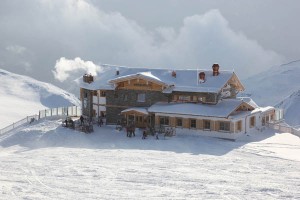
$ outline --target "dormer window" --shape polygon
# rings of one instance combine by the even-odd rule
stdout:
[[[206,79],[205,78],[205,73],[204,72],[200,72],[199,75],[199,83],[204,83]]]

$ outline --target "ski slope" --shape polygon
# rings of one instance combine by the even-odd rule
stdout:
[[[266,71],[259,74],[251,77],[243,81],[243,83],[246,89],[244,93],[251,97],[259,106],[274,106],[293,93],[300,90],[300,60],[296,60],[289,63],[283,64],[279,66],[275,66]]]
[[[86,134],[62,127],[61,120],[48,120],[36,122],[4,135],[0,136],[0,199],[300,199],[300,172],[300,139],[293,135],[286,133],[277,134],[270,130],[245,135],[236,142],[206,137],[188,135],[178,135],[171,138],[156,140],[150,135],[146,140],[142,140],[140,130],[135,138],[127,138],[124,131],[117,131],[111,126],[95,127],[95,132],[91,134]]]
[[[80,105],[80,101],[74,95],[67,92],[48,83],[45,83],[26,76],[19,75],[0,69],[0,111],[0,129],[15,122],[29,115],[38,114],[38,111],[42,109],[59,107],[75,105]]]

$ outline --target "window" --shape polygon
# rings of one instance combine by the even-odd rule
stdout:
[[[179,101],[190,101],[190,96],[186,96],[180,95],[178,98]]]
[[[97,91],[95,91],[97,90],[93,91],[93,96],[97,96]]]
[[[237,131],[241,131],[242,129],[242,121],[241,120],[237,122]]]
[[[106,96],[106,92],[104,91],[100,91],[100,97],[105,97]]]
[[[106,117],[106,112],[104,111],[100,111],[100,116],[102,117]]]
[[[145,102],[145,93],[141,93],[137,95],[137,102]]]
[[[129,100],[128,99],[128,95],[126,94],[124,94],[123,99],[125,101]]]
[[[85,90],[84,94],[84,98],[87,98],[88,96],[88,94]]]
[[[198,97],[198,102],[205,102],[205,97]]]
[[[190,128],[196,128],[196,119],[190,119]]]
[[[252,116],[250,119],[250,128],[254,127],[255,125],[255,116]]]
[[[160,125],[169,125],[169,117],[160,117]]]
[[[204,120],[204,130],[210,130],[210,121],[208,120]]]
[[[219,125],[220,125],[219,130],[222,131],[230,131],[230,122],[220,122]]]
[[[176,118],[176,126],[178,127],[182,127],[182,118]]]
[[[114,98],[118,98],[118,93],[116,91],[114,94]]]

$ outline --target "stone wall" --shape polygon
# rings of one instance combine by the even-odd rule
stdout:
[[[110,124],[114,124],[123,117],[120,115],[121,111],[131,107],[149,107],[157,102],[168,102],[170,97],[170,95],[166,94],[164,94],[158,91],[136,90],[131,90],[120,89],[118,90],[112,91],[114,90],[108,91],[106,91],[106,113],[107,123]],[[138,94],[142,93],[146,94],[145,95],[145,102],[138,102],[137,99]]]
[[[82,100],[82,114],[86,116],[91,120],[93,116],[93,91],[85,89],[81,89],[80,99]]]

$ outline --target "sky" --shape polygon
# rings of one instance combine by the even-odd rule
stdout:
[[[213,63],[219,63],[222,69],[235,70],[239,77],[243,79],[266,70],[272,66],[299,59],[300,47],[299,43],[300,27],[297,21],[300,17],[300,1],[294,0],[247,0],[243,1],[231,0],[150,0],[33,0],[27,1],[19,0],[0,0],[0,68],[20,74],[28,75],[39,80],[53,83],[66,89],[73,80],[86,72],[92,71],[100,73],[99,64],[109,64],[138,67],[168,68],[172,69],[183,68],[199,69],[210,68]]]

